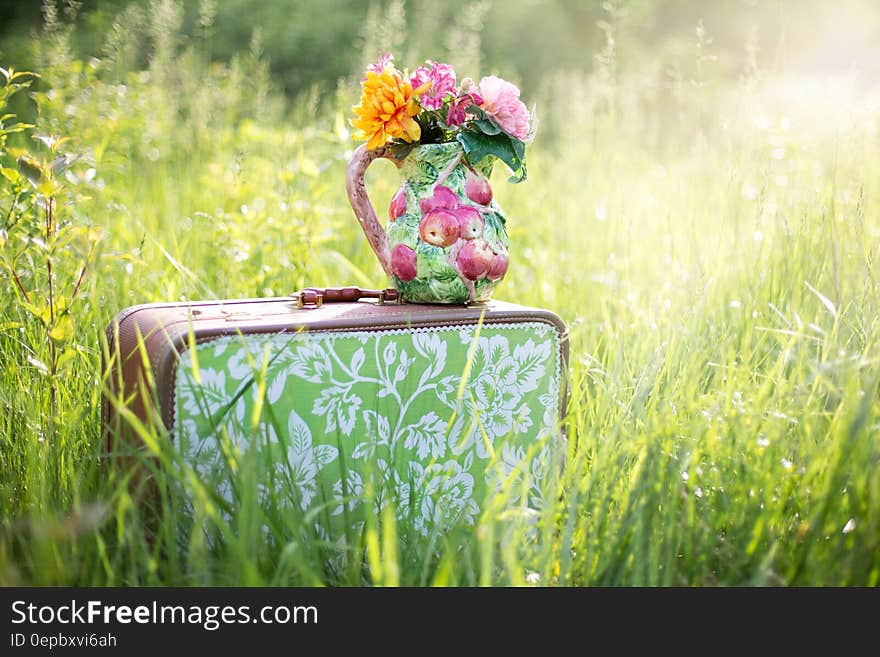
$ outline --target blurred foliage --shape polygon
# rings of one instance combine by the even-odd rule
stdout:
[[[227,63],[257,41],[270,66],[273,79],[291,96],[318,84],[326,92],[340,78],[355,75],[366,61],[382,50],[393,50],[400,66],[413,68],[426,58],[450,61],[464,75],[500,74],[533,91],[550,74],[593,71],[599,63],[593,55],[606,43],[609,21],[614,22],[615,48],[624,69],[637,70],[656,60],[659,52],[676,55],[664,63],[673,67],[692,61],[694,27],[701,22],[711,39],[714,74],[732,81],[742,72],[744,44],[752,44],[755,62],[764,69],[839,72],[857,65],[867,76],[880,70],[880,12],[872,0],[700,0],[451,0],[441,3],[431,0],[295,0],[124,0],[49,0],[57,16],[75,20],[74,53],[84,59],[102,54],[120,34],[137,38],[141,28],[165,20],[164,28],[174,25],[178,41],[197,40],[202,56]],[[4,0],[0,5],[0,56],[23,67],[36,65],[29,44],[45,13],[37,1]],[[132,57],[125,64],[133,70],[144,66],[150,55],[148,44],[126,43]]]

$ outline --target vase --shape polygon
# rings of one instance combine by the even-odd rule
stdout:
[[[461,145],[457,142],[415,145],[401,158],[399,150],[387,146],[369,150],[362,146],[352,154],[347,173],[347,191],[353,210],[371,246],[402,302],[448,304],[468,304],[488,301],[497,285],[506,274],[509,260],[509,244],[504,213],[493,199],[489,180],[494,158],[488,157],[475,167],[467,163]],[[390,159],[397,165],[402,183],[390,203],[387,229],[382,227],[366,191],[364,175],[369,164],[380,157]]]

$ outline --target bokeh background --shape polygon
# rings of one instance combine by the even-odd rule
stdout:
[[[578,0],[517,0],[513,2],[457,0],[441,3],[419,0],[400,2],[339,0],[329,3],[313,1],[187,0],[166,6],[165,20],[175,27],[178,40],[202,39],[198,49],[213,60],[226,62],[247,49],[257,33],[275,85],[290,97],[306,91],[314,84],[331,91],[339,78],[351,78],[379,49],[392,50],[401,64],[412,61],[411,67],[428,58],[448,61],[469,75],[502,73],[536,93],[547,78],[562,73],[595,71],[596,55],[607,43],[608,27],[615,26],[615,50],[619,53],[621,74],[680,68],[685,75],[693,64],[694,30],[701,22],[712,45],[712,76],[735,81],[750,60],[765,71],[812,75],[835,74],[859,71],[868,81],[880,71],[880,20],[874,4],[867,0],[844,0],[832,3],[815,0],[633,0],[629,2]],[[148,1],[85,0],[72,3],[77,9],[72,40],[75,51],[85,56],[108,54],[108,36],[126,12],[130,27],[146,28],[156,16]],[[33,31],[40,29],[44,13],[42,2],[6,2],[0,3],[0,27],[5,55],[26,65],[34,60],[29,46]],[[145,33],[135,30],[126,32],[130,52],[127,63],[133,70],[147,65],[151,50]],[[62,0],[57,3],[61,17],[70,5]]]

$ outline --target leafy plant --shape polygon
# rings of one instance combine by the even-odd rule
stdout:
[[[64,150],[67,138],[36,134],[32,135],[37,147],[30,150],[19,148],[5,149],[8,134],[29,131],[33,126],[17,122],[7,127],[0,127],[0,156],[4,160],[15,157],[16,168],[0,166],[3,181],[0,197],[7,206],[0,236],[0,264],[13,282],[20,306],[42,328],[43,344],[35,345],[28,361],[43,375],[49,392],[48,433],[53,437],[58,411],[58,385],[65,366],[77,354],[75,303],[80,295],[90,265],[94,260],[102,232],[73,222],[68,204],[80,201],[70,188],[79,180],[70,167],[78,159]],[[28,88],[36,77],[32,74],[0,69],[0,74],[5,78],[0,107],[1,111],[13,94]],[[15,119],[13,114],[4,114],[4,121]],[[7,323],[6,329],[17,328],[17,323]]]

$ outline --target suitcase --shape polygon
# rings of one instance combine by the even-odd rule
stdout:
[[[254,469],[257,494],[307,516],[320,533],[330,535],[353,525],[362,526],[365,516],[392,504],[398,521],[419,534],[475,523],[488,495],[503,492],[506,501],[538,510],[543,504],[558,453],[566,399],[567,331],[553,312],[498,301],[472,306],[438,306],[396,303],[395,290],[369,291],[352,288],[307,289],[286,298],[147,304],[124,309],[109,327],[102,431],[110,454],[123,458],[136,450],[157,451],[163,446],[147,444],[145,427],[158,426],[159,442],[166,441],[229,512],[240,500],[242,486],[232,482],[246,466]]]

